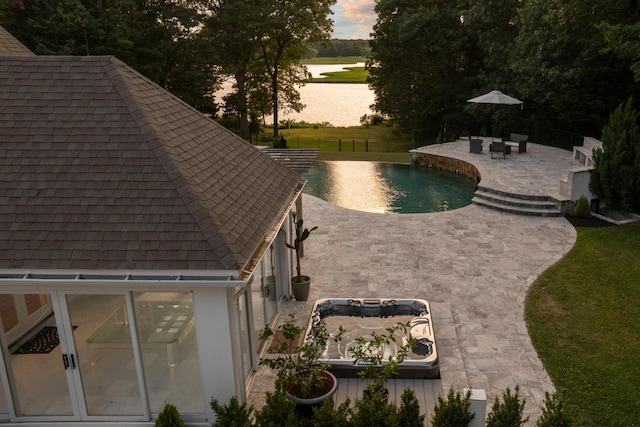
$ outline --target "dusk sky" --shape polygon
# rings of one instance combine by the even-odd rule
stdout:
[[[377,16],[374,12],[375,0],[337,0],[336,5],[332,8],[334,13],[331,17],[334,21],[334,30],[332,38],[345,39],[369,39]]]

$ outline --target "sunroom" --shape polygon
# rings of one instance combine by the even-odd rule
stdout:
[[[189,426],[210,425],[214,417],[208,403],[214,398],[225,402],[233,395],[243,399],[257,365],[257,331],[274,318],[281,302],[289,296],[290,254],[284,245],[291,230],[290,213],[301,193],[300,175],[286,168],[113,57],[0,56],[0,349],[0,422],[19,422],[26,426],[111,425],[149,425],[167,402],[176,406]]]

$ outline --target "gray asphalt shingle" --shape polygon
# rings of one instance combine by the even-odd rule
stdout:
[[[113,57],[0,56],[0,268],[39,269],[183,269],[188,270],[239,269],[244,266],[269,230],[282,215],[300,180],[299,175],[274,161],[252,146]]]

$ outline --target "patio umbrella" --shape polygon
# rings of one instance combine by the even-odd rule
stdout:
[[[475,103],[492,104],[499,104],[512,105],[521,104],[522,107],[523,102],[517,99],[507,95],[498,90],[493,90],[493,91],[477,97],[467,100],[467,102]]]

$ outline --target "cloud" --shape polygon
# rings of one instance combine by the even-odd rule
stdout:
[[[334,28],[333,37],[344,39],[369,39],[374,25],[376,21],[376,15],[374,11],[375,4],[375,0],[338,0],[333,9]]]

